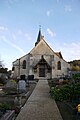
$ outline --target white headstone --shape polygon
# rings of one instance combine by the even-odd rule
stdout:
[[[26,90],[26,84],[25,80],[19,80],[18,84],[18,88],[19,92],[25,92]]]

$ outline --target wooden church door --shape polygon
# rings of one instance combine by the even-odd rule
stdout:
[[[45,65],[41,65],[39,68],[39,77],[45,77]]]

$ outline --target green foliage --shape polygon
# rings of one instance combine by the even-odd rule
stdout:
[[[76,73],[78,74],[75,74],[71,77],[74,79],[80,79],[80,73]]]
[[[60,89],[57,89],[52,87],[50,93],[51,91],[51,95],[55,100],[59,100],[62,101],[63,100],[62,96],[63,97],[60,91]]]
[[[0,103],[0,109],[3,110],[7,110],[11,109],[11,105],[7,103]]]
[[[54,81],[52,80],[48,80],[48,83],[50,87],[54,87],[55,85],[54,86]]]
[[[48,80],[48,83],[50,87],[55,87],[56,85],[60,85],[62,83],[60,83],[58,78],[55,78],[51,80]]]
[[[51,88],[50,92],[52,97],[56,100],[60,101],[67,100],[67,101],[72,100],[70,101],[75,100],[77,100],[75,99],[79,100],[80,94],[80,83],[76,83],[76,84],[69,85],[65,85],[59,88],[53,87]]]
[[[15,80],[9,80],[5,86],[4,85],[3,91],[8,94],[15,94],[17,91],[17,85]]]
[[[9,82],[16,83],[16,81],[14,80],[9,80],[11,81]]]
[[[6,88],[2,90],[7,94],[16,94],[17,93],[17,89],[15,88]]]

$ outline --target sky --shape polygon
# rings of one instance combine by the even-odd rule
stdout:
[[[12,62],[31,51],[31,50],[34,46],[37,39],[38,34],[39,30],[39,26],[41,25],[41,32],[44,37],[45,40],[55,52],[59,52],[61,51],[63,58],[67,61],[71,61],[76,59],[76,60],[80,59],[80,0],[0,0],[0,61],[9,69],[13,68],[12,67]]]

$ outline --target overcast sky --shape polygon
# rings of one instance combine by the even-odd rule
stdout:
[[[75,60],[76,59],[80,59],[80,0],[0,0],[0,60],[2,60],[5,65],[6,68],[7,66],[10,70],[11,69],[13,61],[26,54],[33,48],[36,41],[39,29],[39,25],[41,25],[41,29],[42,35],[43,35],[45,40],[51,47],[55,52],[57,52],[61,51],[62,54],[64,59],[67,61]]]

